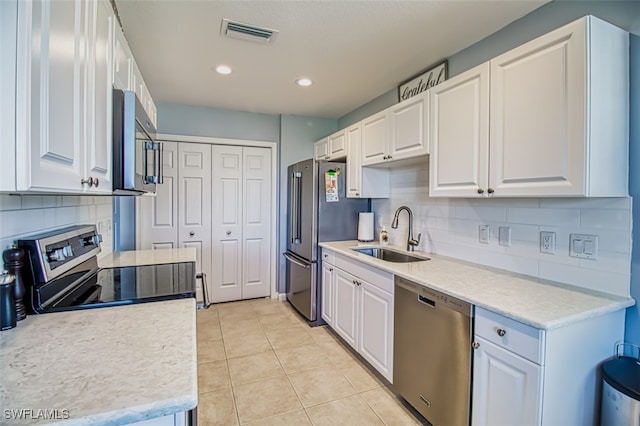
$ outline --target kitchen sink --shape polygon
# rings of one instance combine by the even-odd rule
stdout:
[[[405,263],[412,262],[425,261],[430,260],[430,258],[423,256],[404,253],[389,249],[381,248],[352,248],[351,250],[386,261],[398,263]]]

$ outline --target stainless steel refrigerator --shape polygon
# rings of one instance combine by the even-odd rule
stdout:
[[[357,239],[357,233],[359,212],[370,212],[370,200],[346,198],[346,164],[337,162],[319,163],[311,159],[288,166],[287,252],[283,254],[286,259],[286,287],[287,299],[298,312],[308,319],[312,326],[322,323],[320,312],[320,280],[318,264],[319,242]]]

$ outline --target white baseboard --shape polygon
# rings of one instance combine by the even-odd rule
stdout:
[[[286,301],[286,293],[276,293],[275,297],[274,298],[278,299],[280,301]]]

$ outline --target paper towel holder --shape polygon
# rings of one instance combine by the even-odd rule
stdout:
[[[371,212],[359,212],[358,231],[358,241],[365,243],[374,242],[374,214]]]

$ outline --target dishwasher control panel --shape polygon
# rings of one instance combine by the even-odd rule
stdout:
[[[418,301],[424,304],[435,308],[437,305],[449,308],[469,316],[473,316],[472,304],[456,298],[447,294],[405,279],[396,276],[395,280],[395,284],[408,290],[416,294]]]

